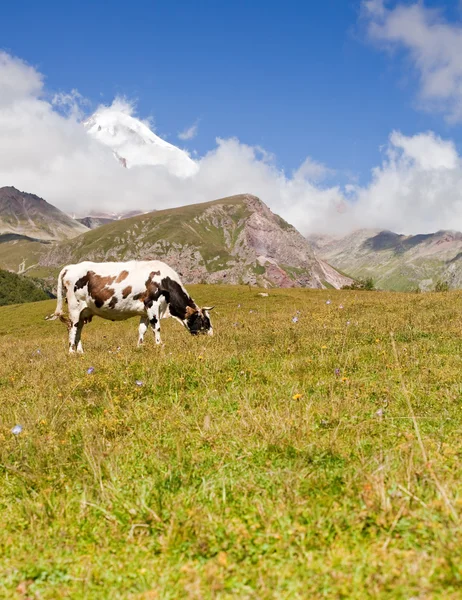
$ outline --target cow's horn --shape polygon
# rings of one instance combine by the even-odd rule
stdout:
[[[203,307],[203,309],[201,310],[210,311],[215,307],[213,306],[209,307]]]

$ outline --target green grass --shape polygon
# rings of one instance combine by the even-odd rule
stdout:
[[[192,295],[201,303],[214,304],[215,337],[192,338],[174,320],[162,321],[163,348],[156,348],[151,335],[141,350],[136,349],[137,320],[115,323],[96,319],[83,329],[84,357],[68,357],[65,325],[42,320],[54,309],[53,301],[0,308],[0,597],[49,599],[306,598],[460,598],[462,594],[462,543],[459,516],[462,512],[462,356],[462,294],[401,294],[342,291],[272,290],[266,299],[247,287],[191,286]],[[18,423],[25,429],[16,437],[10,429]],[[394,333],[397,363],[390,333]],[[299,322],[291,322],[298,309]]]

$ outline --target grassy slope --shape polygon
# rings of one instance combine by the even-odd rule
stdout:
[[[41,255],[49,251],[50,247],[50,244],[22,240],[14,241],[0,243],[0,268],[11,269],[18,272],[20,266],[25,258],[25,267],[27,268],[37,264]]]
[[[115,323],[97,320],[84,329],[85,357],[67,357],[65,326],[42,318],[54,309],[54,302],[0,308],[0,597],[11,598],[21,582],[29,597],[86,599],[269,598],[461,598],[462,539],[428,469],[430,464],[456,512],[462,514],[461,367],[462,293],[412,295],[339,291],[280,290],[263,299],[247,288],[190,286],[198,301],[216,305],[214,338],[192,338],[173,321],[163,322],[164,347],[156,348],[150,337],[141,352],[135,349],[137,322]],[[401,376],[409,394],[428,457],[424,461],[401,383]],[[399,363],[394,358],[389,331],[394,331]],[[9,430],[19,422],[25,431],[15,438]],[[300,309],[298,324],[290,319]]]

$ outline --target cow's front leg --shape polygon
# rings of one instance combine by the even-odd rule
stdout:
[[[160,328],[160,324],[159,307],[157,303],[153,303],[152,307],[148,308],[147,313],[148,318],[155,336],[155,340],[156,344],[161,344]]]
[[[140,319],[139,330],[138,328],[139,333],[138,340],[138,347],[142,345],[143,343],[144,336],[148,328],[149,324],[149,320],[147,316],[142,316]]]
[[[77,325],[76,330],[75,341],[77,353],[79,353],[83,354],[83,348],[81,340],[81,336],[84,323],[83,319],[81,317]]]

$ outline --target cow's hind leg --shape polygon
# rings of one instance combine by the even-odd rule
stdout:
[[[81,338],[82,331],[84,324],[89,317],[89,312],[87,308],[80,311],[76,309],[69,311],[70,324],[69,325],[69,352],[73,354],[76,350],[78,353],[83,353],[83,348]]]
[[[69,310],[69,353],[75,353],[76,349],[76,344],[79,342],[83,323],[80,326],[80,313],[76,310]]]
[[[138,342],[138,347],[142,345],[143,343],[144,336],[148,328],[149,324],[149,320],[147,316],[143,316],[140,318],[140,322],[138,330],[139,331]]]

